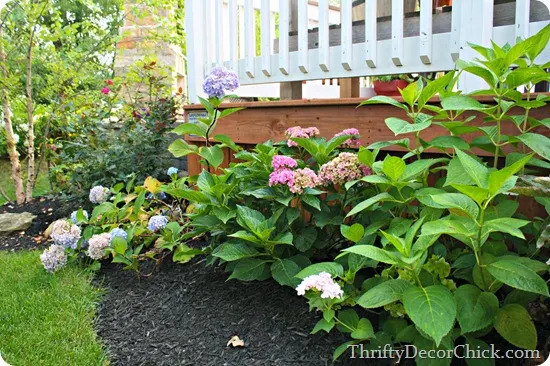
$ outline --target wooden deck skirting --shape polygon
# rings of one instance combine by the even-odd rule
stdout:
[[[391,116],[406,119],[404,112],[393,106],[380,104],[357,107],[363,99],[357,97],[349,99],[311,100],[297,100],[262,102],[228,103],[222,104],[221,108],[244,107],[245,109],[220,120],[212,134],[225,134],[238,144],[246,148],[271,140],[276,142],[286,140],[285,132],[288,127],[298,126],[319,128],[322,136],[328,139],[345,128],[357,128],[361,135],[361,142],[363,146],[367,146],[375,142],[393,140],[407,137],[411,140],[411,145],[414,146],[414,134],[408,134],[396,136],[388,129],[384,121]],[[448,135],[447,129],[437,126],[433,126],[421,132],[421,138],[428,141],[438,136]],[[201,170],[198,155],[188,155],[189,175],[199,174]],[[201,113],[205,113],[201,105],[194,104],[185,107],[187,122]],[[530,115],[535,118],[542,119],[550,116],[550,104],[545,107],[531,110]],[[516,135],[518,131],[513,122],[503,122],[503,134]],[[189,142],[198,145],[204,144],[204,139],[187,135],[185,139]],[[234,159],[230,151],[225,151],[225,160],[221,167],[227,167]],[[489,104],[494,101],[489,95],[476,98],[481,102]],[[476,148],[474,152],[480,156],[488,156],[492,154]],[[394,146],[383,149],[387,151],[403,152],[402,148]],[[471,124],[479,126],[483,125],[482,118],[478,116]],[[482,134],[477,133],[463,135],[469,141]],[[536,131],[550,137],[550,131],[543,127]],[[460,120],[477,113],[465,113]],[[433,98],[430,103],[439,103],[438,98]],[[523,114],[519,109],[511,114]]]

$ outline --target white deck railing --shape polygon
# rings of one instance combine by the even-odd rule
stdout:
[[[185,0],[189,93],[190,102],[197,102],[204,76],[216,65],[223,65],[236,71],[242,85],[409,73],[445,71],[454,69],[456,59],[470,60],[476,55],[467,43],[490,45],[491,39],[498,44],[514,43],[518,36],[524,38],[534,34],[548,24],[548,20],[530,21],[530,8],[533,1],[519,0],[507,5],[508,12],[513,5],[511,19],[508,25],[492,24],[496,5],[493,0],[454,0],[451,14],[434,13],[431,0],[419,0],[420,12],[412,32],[409,18],[405,18],[403,0],[385,0],[391,3],[391,38],[380,35],[381,19],[377,19],[377,0],[365,0],[363,27],[352,21],[353,0],[341,0],[339,34],[338,39],[334,39],[334,8],[329,6],[329,0],[320,0],[314,8],[309,0],[297,0],[297,25],[293,26],[289,0]],[[474,90],[482,88],[482,80],[474,76],[466,76],[460,81],[462,90]],[[257,56],[255,14],[260,10],[260,45],[261,55]],[[546,49],[540,57],[544,61],[550,61],[550,51]],[[440,29],[436,32],[433,28],[437,23]],[[312,41],[313,33],[317,35],[317,41]],[[280,37],[274,39],[277,28]],[[293,28],[297,29],[297,33],[288,32]]]

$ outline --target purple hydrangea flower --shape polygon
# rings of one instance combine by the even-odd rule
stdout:
[[[78,221],[77,217],[78,211],[73,211],[71,214],[70,218],[73,223],[76,224],[78,223]],[[89,218],[89,216],[86,210],[83,210],[82,213],[86,220],[90,219]]]
[[[204,81],[202,86],[204,91],[209,97],[222,98],[225,96],[225,91],[233,91],[239,87],[238,76],[234,72],[229,70],[222,66],[217,67],[213,68]]]
[[[160,215],[155,215],[150,218],[147,226],[150,231],[155,232],[163,228],[167,225],[168,221],[168,218],[164,216]]]
[[[110,243],[112,242],[115,237],[121,237],[126,240],[128,236],[128,235],[124,230],[119,228],[114,228],[116,229],[111,230],[110,234],[109,232],[110,238]]]
[[[177,174],[178,174],[179,169],[175,167],[169,167],[167,171],[167,175],[172,176],[170,175]]]
[[[40,255],[40,259],[44,267],[47,272],[53,273],[63,268],[67,263],[67,257],[65,253],[65,249],[62,246],[54,244],[47,249]]]

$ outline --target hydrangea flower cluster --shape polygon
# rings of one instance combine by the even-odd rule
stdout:
[[[360,163],[356,154],[346,152],[342,152],[335,158],[321,167],[319,172],[319,176],[321,180],[325,185],[331,183],[341,185],[349,181],[352,181],[371,174],[370,168]]]
[[[177,174],[178,174],[179,169],[175,167],[169,167],[167,171],[167,175],[172,176],[170,175]]]
[[[313,289],[315,289],[321,292],[321,298],[328,298],[333,299],[342,297],[344,293],[339,284],[334,281],[331,276],[328,272],[322,272],[318,274],[306,277],[296,288],[297,294],[301,296],[305,295],[306,291]]]
[[[314,171],[308,168],[293,170],[290,169],[298,166],[297,161],[290,157],[281,155],[275,155],[272,160],[272,166],[274,170],[270,175],[269,182],[269,186],[278,185],[287,185],[292,193],[302,194],[305,188],[313,188],[321,184],[321,181]]]
[[[62,219],[55,221],[52,225],[52,229],[51,236],[55,243],[56,244],[64,248],[69,248],[76,249],[81,235],[81,229],[76,225],[66,220]]]
[[[272,166],[274,170],[278,170],[286,168],[296,168],[298,164],[297,164],[296,160],[290,157],[282,155],[274,155],[272,161]]]
[[[73,223],[76,224],[78,223],[78,221],[77,217],[78,211],[73,211],[71,214],[70,218]],[[85,210],[83,210],[82,213],[86,220],[90,219],[89,218],[88,212]]]
[[[167,225],[168,221],[168,217],[161,215],[155,215],[150,218],[147,227],[150,231],[155,232],[163,228]]]
[[[219,66],[212,69],[205,79],[202,86],[204,91],[210,98],[214,97],[219,98],[223,98],[225,95],[225,91],[233,91],[239,87],[238,76],[234,72],[229,70],[222,66]]]
[[[321,185],[321,180],[314,171],[308,168],[298,169],[293,172],[293,184],[289,187],[291,192],[299,194],[302,194],[305,188],[313,188]]]
[[[303,128],[299,126],[295,126],[297,127],[292,127],[287,129],[285,133],[288,139],[287,142],[287,146],[292,147],[298,146],[298,144],[290,139],[293,138],[309,138],[317,136],[320,134],[318,128],[314,127]]]
[[[99,260],[103,258],[105,254],[104,252],[105,248],[109,247],[110,241],[110,233],[104,233],[102,234],[97,234],[92,236],[89,240],[87,253],[89,257],[95,260]]]
[[[292,170],[288,169],[280,169],[271,173],[269,179],[269,186],[277,185],[279,184],[283,185],[287,185],[290,187],[294,185],[294,173]]]
[[[348,128],[350,129],[345,129],[341,132],[336,134],[334,137],[337,137],[345,135],[353,135],[353,138],[351,138],[347,140],[341,144],[341,147],[346,148],[358,148],[360,145],[360,139],[359,141],[360,136],[359,131],[355,128]]]
[[[106,202],[109,195],[109,189],[102,186],[95,186],[90,190],[89,197],[90,202],[91,202],[95,204],[100,204]]]
[[[40,255],[40,259],[46,271],[50,273],[53,273],[63,268],[67,263],[67,255],[65,254],[65,250],[62,246],[53,244]]]
[[[128,236],[127,232],[126,232],[122,229],[118,228],[115,228],[109,233],[110,237],[110,243],[112,242],[115,237],[120,237],[126,240]]]

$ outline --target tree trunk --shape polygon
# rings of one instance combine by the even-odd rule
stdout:
[[[25,195],[21,169],[21,165],[19,159],[19,153],[17,152],[13,129],[9,104],[7,87],[4,83],[1,89],[3,109],[7,143],[7,147],[10,159],[12,171],[12,178],[14,182],[16,198],[17,203],[24,203],[25,199]],[[6,57],[3,45],[3,23],[0,23],[0,66],[2,70],[2,76],[7,83],[8,77],[6,66]]]
[[[35,180],[35,154],[34,139],[35,141],[34,132],[33,109],[32,90],[32,56],[34,32],[34,26],[32,26],[30,32],[30,36],[26,60],[26,104],[28,123],[28,134],[27,138],[28,150],[28,163],[27,170],[28,172],[26,190],[26,201],[32,201],[33,191]]]

